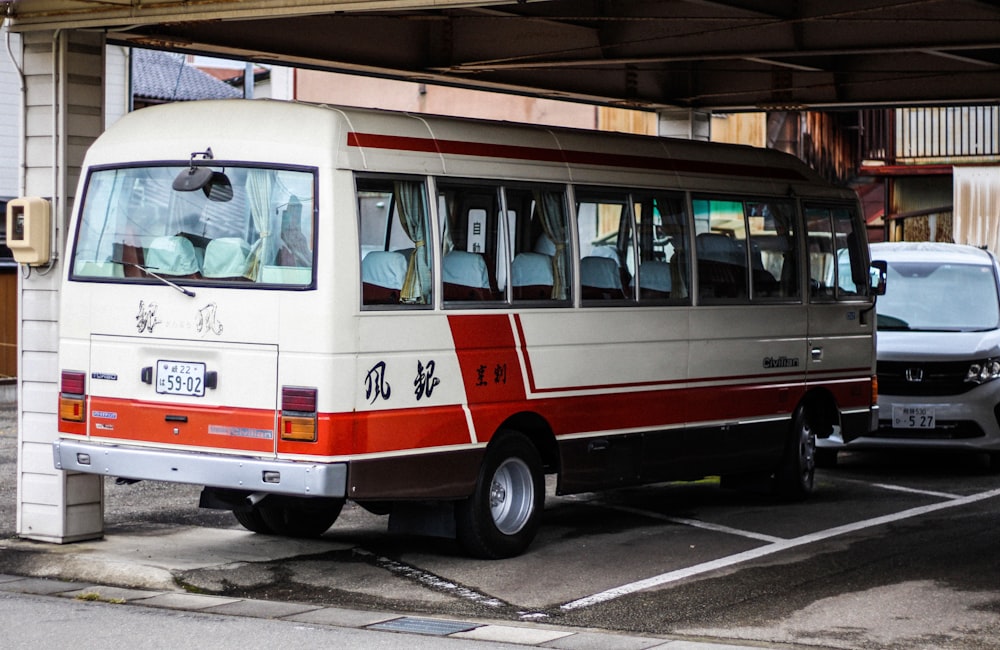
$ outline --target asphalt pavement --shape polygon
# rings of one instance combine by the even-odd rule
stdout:
[[[220,583],[236,579],[257,593],[267,593],[268,583],[282,580],[274,571],[253,571],[258,564],[332,551],[329,541],[297,540],[252,534],[235,525],[230,513],[191,509],[191,500],[198,489],[180,490],[177,512],[160,512],[160,522],[144,513],[141,523],[129,518],[130,508],[138,508],[134,493],[110,490],[105,505],[105,535],[102,539],[61,545],[20,539],[16,534],[16,406],[0,403],[0,593],[67,598],[85,602],[109,603],[231,617],[249,617],[363,631],[400,633],[400,647],[411,647],[410,635],[545,648],[620,650],[735,650],[749,646],[717,643],[696,639],[615,633],[603,630],[566,627],[527,621],[501,621],[469,617],[460,619],[438,616],[424,607],[418,612],[386,611],[325,604],[315,597],[304,603],[287,598],[268,600],[213,595],[184,579],[188,575],[218,575]],[[164,489],[154,484],[144,489]]]

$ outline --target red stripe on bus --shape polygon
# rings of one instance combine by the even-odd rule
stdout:
[[[515,346],[515,340],[509,316],[505,314],[488,314],[484,315],[449,315],[448,320],[465,388],[468,406],[526,400],[526,395],[519,358]]]
[[[796,170],[758,165],[726,163],[715,160],[692,160],[574,150],[565,150],[492,143],[484,143],[368,133],[350,132],[346,135],[348,146],[393,150],[531,161],[635,169],[645,169],[666,172],[761,178],[801,181],[808,180]]]

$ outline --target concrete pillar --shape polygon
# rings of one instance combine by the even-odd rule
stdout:
[[[21,61],[24,83],[22,110],[24,130],[22,181],[23,195],[48,197],[52,203],[58,259],[51,268],[34,268],[19,275],[18,404],[17,535],[28,539],[61,543],[101,537],[103,530],[103,480],[99,476],[66,473],[54,469],[51,445],[57,435],[58,365],[57,361],[60,278],[64,273],[66,232],[83,157],[88,146],[104,129],[103,108],[104,36],[98,33],[75,31],[31,32],[22,35]]]
[[[691,109],[675,108],[677,109],[661,109],[657,111],[658,117],[658,136],[703,141],[709,141],[711,133],[711,112]]]

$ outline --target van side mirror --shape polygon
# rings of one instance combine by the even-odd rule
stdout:
[[[876,260],[871,262],[870,270],[871,272],[871,290],[874,295],[884,295],[886,290],[887,282],[887,262],[883,260]]]

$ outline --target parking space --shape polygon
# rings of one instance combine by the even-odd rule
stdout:
[[[908,542],[892,531],[985,508],[994,517],[1000,502],[995,476],[985,473],[972,458],[911,457],[902,460],[862,454],[848,455],[837,469],[820,471],[816,496],[805,502],[785,503],[756,492],[720,489],[717,481],[660,485],[564,497],[548,496],[542,530],[532,548],[523,556],[497,563],[466,559],[453,543],[443,540],[387,534],[386,519],[350,507],[310,555],[280,561],[281,584],[226,586],[227,593],[254,595],[282,592],[303,598],[332,599],[339,603],[436,612],[469,613],[521,619],[570,619],[635,594],[658,593],[670,601],[669,587],[710,580],[766,565],[796,563],[872,538],[885,538],[887,548],[904,548]],[[197,571],[184,577],[196,586],[200,586]],[[848,565],[834,569],[846,573],[864,569]],[[851,561],[849,554],[837,562]]]
[[[349,504],[338,522],[319,540],[293,540],[249,534],[227,512],[197,509],[198,488],[146,482],[119,486],[107,480],[105,502],[106,540],[83,545],[33,546],[59,568],[42,568],[36,555],[28,571],[101,573],[97,566],[126,568],[119,573],[107,572],[109,583],[146,580],[158,588],[177,583],[186,589],[228,596],[314,603],[354,610],[512,621],[519,625],[540,622],[626,632],[853,648],[1000,647],[1000,561],[995,546],[1000,524],[1000,481],[979,458],[961,455],[878,453],[842,453],[838,467],[818,471],[816,495],[804,502],[782,502],[752,490],[723,490],[717,480],[659,485],[559,497],[549,492],[541,532],[526,555],[496,562],[469,559],[449,540],[390,534],[386,519]],[[14,463],[14,435],[8,428],[0,437],[3,464]],[[2,538],[13,537],[13,515],[6,503],[0,512]],[[6,553],[2,571],[17,573],[16,554]],[[13,495],[13,472],[7,472],[0,492]],[[916,604],[929,599],[938,605],[932,612]]]

